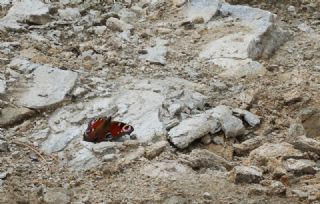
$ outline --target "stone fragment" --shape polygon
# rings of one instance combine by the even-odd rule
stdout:
[[[237,166],[233,168],[233,169],[230,173],[230,178],[233,182],[237,184],[242,183],[258,183],[262,180],[263,180],[262,170],[255,166]]]
[[[27,24],[32,25],[44,25],[48,23],[52,20],[52,17],[48,14],[44,14],[40,15],[33,15],[27,16],[29,17],[25,19],[27,20],[25,20]]]
[[[144,51],[146,51],[146,54],[143,54],[139,56],[140,59],[144,59],[149,62],[155,64],[165,65],[166,63],[166,56],[168,51],[167,47],[166,47],[162,45],[156,45],[158,46],[148,48]]]
[[[146,148],[145,155],[146,158],[151,159],[152,159],[160,155],[168,145],[168,142],[166,141],[161,141],[159,142],[158,142]]]
[[[30,109],[21,107],[22,108],[12,108],[8,107],[1,110],[0,119],[0,127],[7,127],[16,124],[25,120],[35,115],[35,112]]]
[[[84,171],[88,169],[90,169],[100,164],[101,163],[90,150],[84,148],[76,152],[74,152],[74,155],[72,160],[68,162],[68,166],[72,169],[76,171]]]
[[[135,161],[140,158],[144,155],[145,151],[144,147],[139,147],[139,148],[131,152],[125,156],[121,162],[123,163],[121,164],[128,164]]]
[[[278,144],[266,143],[261,146],[250,152],[248,159],[249,163],[253,165],[265,165],[267,161],[273,158],[280,158],[284,159],[293,158],[303,158],[303,153],[299,150],[295,149],[293,145],[292,145],[288,143],[284,142]]]
[[[269,195],[277,195],[279,196],[284,195],[286,194],[286,190],[287,190],[285,186],[282,182],[273,180],[263,180],[265,181],[261,181],[261,184],[265,186],[268,186],[268,189],[266,193]]]
[[[296,138],[300,136],[302,136],[306,134],[305,130],[302,124],[298,122],[293,122],[289,124],[291,125],[290,126],[288,132],[290,137],[292,138]]]
[[[213,16],[215,16],[220,8],[222,3],[222,1],[220,0],[212,0],[208,1],[200,0],[192,0],[188,5],[185,10],[185,14],[188,20],[192,21],[197,18],[203,18],[205,23],[211,20]]]
[[[106,26],[110,29],[114,31],[124,32],[125,31],[131,31],[135,28],[133,26],[123,21],[113,17],[110,17],[106,22]]]
[[[117,153],[117,144],[114,142],[103,142],[95,144],[94,144],[92,148],[92,149],[94,153],[103,154],[112,154]]]
[[[299,114],[299,117],[305,130],[306,134],[306,136],[312,138],[316,138],[319,136],[320,128],[320,110],[317,108],[305,108],[307,109],[302,109]]]
[[[250,126],[254,127],[260,124],[260,120],[259,116],[256,115],[246,110],[241,109],[237,108],[232,110],[234,111],[233,112],[237,114],[239,114],[240,117],[244,117],[243,118]]]
[[[263,137],[262,136],[259,136],[246,140],[243,142],[239,144],[233,144],[234,150],[237,155],[242,156],[247,154],[254,149],[260,146],[262,142]]]
[[[116,160],[118,157],[116,154],[107,154],[102,157],[102,161],[105,162]]]
[[[41,150],[49,154],[53,152],[56,152],[64,150],[69,143],[76,137],[83,134],[81,133],[78,127],[74,126],[74,127],[68,129],[62,132],[58,133],[50,134],[47,140],[44,141],[41,145]]]
[[[55,105],[63,101],[67,93],[71,91],[74,86],[78,76],[75,72],[53,68],[44,65],[36,64],[37,67],[33,73],[32,72],[33,79],[29,82],[28,87],[19,92],[14,94],[16,100],[16,104],[27,107],[36,109],[47,108],[51,106]]]
[[[25,26],[19,23],[24,22],[31,16],[38,17],[44,16],[49,14],[49,6],[48,4],[44,4],[42,1],[38,0],[24,0],[20,1],[14,1],[13,5],[10,9],[5,17],[0,20],[0,28],[5,28],[13,30],[19,30],[21,29]]]
[[[226,106],[220,105],[209,111],[213,112],[212,113],[213,118],[217,118],[221,125],[222,129],[225,134],[226,138],[228,138],[240,136],[244,134],[245,132],[245,128],[241,120],[238,118],[232,115],[232,112],[230,108]]]
[[[214,153],[207,150],[199,149],[195,149],[189,154],[191,155],[181,155],[180,161],[185,164],[186,164],[194,169],[207,168],[214,168],[218,170],[226,170],[224,169],[231,170],[236,164],[233,162],[229,161],[218,155]]]
[[[317,140],[310,138],[309,138],[305,136],[298,136],[293,142],[294,147],[302,151],[313,152],[319,155],[320,155],[320,142]]]
[[[283,95],[285,104],[288,105],[299,102],[302,100],[301,92],[296,90],[290,90],[292,91],[287,92]]]
[[[81,17],[81,16],[79,8],[67,8],[65,9],[59,9],[58,12],[59,15],[62,20],[69,21],[73,21],[80,17]]]
[[[316,172],[315,166],[316,164],[314,161],[303,159],[298,160],[294,159],[286,159],[288,160],[284,161],[284,165],[286,169],[288,172],[292,172],[297,175],[310,174],[315,174]]]
[[[172,0],[173,4],[177,7],[179,7],[183,6],[186,2],[186,0]]]
[[[53,188],[51,189],[47,189],[46,193],[44,194],[43,199],[46,204],[58,204],[56,203],[62,204],[66,204],[71,203],[71,197],[72,193],[68,189],[60,188]]]
[[[171,129],[168,134],[169,134],[169,138],[172,143],[176,146],[181,149],[185,148],[192,142],[197,139],[202,137],[211,132],[211,133],[215,133],[216,130],[220,128],[218,121],[212,118],[211,118],[210,114],[204,113],[202,114],[195,115],[190,118],[184,120],[178,125]]]
[[[211,152],[212,152],[228,160],[232,160],[233,158],[234,150],[231,146],[227,145],[207,144],[209,145],[204,146],[204,148]]]
[[[6,92],[6,87],[7,89],[6,82],[6,81],[1,79],[0,80],[0,94],[5,94]]]
[[[9,151],[8,144],[6,141],[0,140],[0,152],[8,152]]]
[[[152,178],[162,178],[171,179],[184,177],[184,176],[192,173],[193,172],[191,168],[182,164],[178,163],[178,162],[173,160],[169,161],[156,162],[146,166],[141,169],[141,173]]]
[[[6,178],[8,174],[8,172],[1,172],[0,175],[0,179],[2,180]]]

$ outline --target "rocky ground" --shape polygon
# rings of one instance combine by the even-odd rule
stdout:
[[[0,203],[220,203],[320,203],[320,105],[319,101],[320,79],[320,20],[319,3],[315,1],[274,1],[162,0],[85,1],[75,0],[45,1],[34,0],[0,0],[0,89],[1,103],[0,128]],[[83,141],[82,136],[90,119],[98,116],[109,116],[133,126],[135,139],[126,136],[116,141],[95,144]]]

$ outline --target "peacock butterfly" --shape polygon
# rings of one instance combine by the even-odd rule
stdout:
[[[99,117],[93,119],[89,122],[88,126],[83,136],[83,140],[85,141],[92,142],[96,143],[104,141],[110,141],[114,139],[118,138],[124,135],[129,134],[129,135],[135,130],[132,126],[125,123],[114,121],[111,120],[111,117]]]

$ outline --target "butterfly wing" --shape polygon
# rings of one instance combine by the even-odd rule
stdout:
[[[84,134],[84,138],[82,138],[86,141],[93,142],[100,142],[105,140],[106,138],[106,132],[108,132],[111,120],[111,117],[107,117],[109,118],[97,118],[90,121],[86,130]]]
[[[108,131],[111,133],[113,139],[114,138],[118,138],[122,136],[127,134],[131,134],[134,130],[134,128],[132,126],[125,123],[114,121],[113,120],[110,124]]]

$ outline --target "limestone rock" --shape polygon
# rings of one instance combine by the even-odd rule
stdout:
[[[110,29],[114,31],[124,32],[125,31],[131,31],[135,28],[133,26],[123,21],[113,17],[110,17],[106,22],[106,26]]]
[[[306,137],[307,136],[300,136],[292,142],[295,148],[300,150],[303,151],[308,151],[313,152],[319,155],[320,155],[320,142],[314,139]]]
[[[100,164],[101,163],[90,150],[84,148],[76,152],[74,152],[74,155],[72,160],[68,162],[68,166],[72,169],[76,171],[83,171],[94,167]]]
[[[9,151],[8,144],[6,141],[0,140],[0,152],[8,152]]]
[[[317,164],[313,161],[304,159],[297,160],[295,159],[287,159],[284,163],[284,165],[287,171],[292,172],[297,175],[310,174],[315,174],[316,172],[315,165]]]
[[[284,142],[278,144],[266,143],[261,146],[250,152],[248,160],[250,164],[261,165],[261,164],[265,164],[269,159],[276,158],[281,158],[285,159],[292,158],[303,158],[303,153],[299,150],[295,149],[293,145],[292,145],[288,143]]]
[[[213,16],[215,16],[220,8],[222,3],[222,1],[220,0],[212,0],[208,1],[200,0],[191,0],[185,10],[185,14],[188,20],[192,21],[195,19],[200,17],[203,18],[205,23],[211,20]],[[176,3],[177,7],[180,7],[177,5],[181,5],[183,3]]]
[[[226,106],[220,105],[209,111],[213,112],[212,113],[213,118],[217,118],[221,125],[222,129],[225,134],[226,138],[235,137],[242,135],[245,133],[245,128],[241,120],[238,118],[232,115],[232,112],[230,108]]]
[[[0,20],[0,28],[4,27],[5,28],[13,30],[18,30],[23,28],[23,26],[18,22],[23,22],[31,16],[37,17],[37,16],[41,17],[49,14],[49,5],[43,3],[42,1],[38,0],[24,0],[20,1],[14,1],[14,4],[10,9],[5,17]]]
[[[80,12],[78,8],[65,8],[67,9],[62,9],[58,10],[59,15],[62,20],[71,21],[73,21],[80,17],[81,17],[81,16]]]
[[[256,115],[246,110],[241,109],[237,108],[232,110],[234,111],[233,112],[237,114],[239,114],[239,116],[244,118],[244,119],[250,126],[254,127],[260,124],[260,120],[259,116]]]
[[[16,102],[19,105],[27,107],[32,108],[38,109],[45,108],[55,105],[63,101],[66,95],[74,86],[78,76],[78,74],[74,72],[49,67],[45,65],[37,65],[37,67],[33,73],[33,80],[29,82],[29,87],[23,91],[15,94]],[[56,83],[61,82],[63,83]]]
[[[36,114],[35,113],[35,112],[30,109],[21,107],[22,108],[9,108],[9,107],[1,110],[0,119],[0,127],[5,127],[13,125],[31,117]]]
[[[93,149],[93,152],[100,154],[112,154],[117,153],[117,144],[114,142],[100,142],[102,143],[93,144],[92,151]]]
[[[169,138],[173,144],[179,148],[186,148],[189,144],[195,140],[204,136],[210,132],[213,133],[220,127],[218,121],[212,118],[211,118],[210,114],[204,113],[203,114],[195,115],[190,118],[184,120],[178,125],[171,129],[168,134],[169,134]]]
[[[262,136],[260,136],[246,140],[243,142],[239,144],[233,144],[234,150],[236,154],[242,156],[247,154],[254,149],[260,146],[262,142]]]
[[[161,154],[166,147],[167,145],[168,147],[168,142],[166,141],[162,141],[158,142],[146,148],[145,155],[146,158],[151,159],[155,158],[156,157]]]
[[[167,47],[166,47],[162,45],[156,45],[158,46],[148,48],[145,50],[146,54],[143,54],[139,56],[140,59],[144,59],[149,62],[152,63],[156,64],[165,65],[166,63],[166,56],[168,51]]]
[[[230,173],[230,178],[233,182],[237,184],[242,183],[258,183],[263,179],[262,170],[255,166],[236,166]]]
[[[44,195],[43,199],[46,204],[55,204],[57,203],[62,204],[66,204],[71,203],[71,197],[72,193],[69,190],[61,188],[51,188],[53,189],[48,189],[46,193]]]

